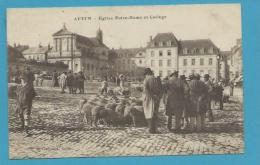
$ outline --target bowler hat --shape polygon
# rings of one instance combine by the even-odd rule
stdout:
[[[205,78],[209,78],[210,77],[209,74],[205,74],[204,77]]]
[[[153,74],[152,70],[149,68],[145,68],[144,71],[144,75],[149,75]]]
[[[180,78],[180,79],[185,80],[186,80],[186,76],[185,75],[181,75]]]

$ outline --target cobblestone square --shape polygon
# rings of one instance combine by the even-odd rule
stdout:
[[[161,107],[159,127],[160,134],[149,134],[144,127],[137,128],[131,127],[109,127],[101,126],[95,129],[85,125],[81,122],[78,106],[78,99],[86,96],[84,95],[78,95],[60,94],[59,89],[47,88],[36,88],[36,92],[42,97],[33,101],[31,137],[26,137],[24,133],[19,130],[19,119],[15,113],[14,109],[15,105],[15,100],[9,98],[9,159],[49,158],[74,157],[123,156],[141,156],[164,155],[179,155],[202,154],[236,154],[243,153],[244,149],[243,132],[243,113],[241,105],[236,97],[232,97],[229,103],[224,103],[224,110],[213,109],[215,122],[207,123],[207,131],[200,133],[195,133],[177,134],[169,132],[166,127],[166,118],[163,112],[163,107]]]

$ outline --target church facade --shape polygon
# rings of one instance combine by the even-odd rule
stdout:
[[[52,50],[48,53],[47,60],[49,63],[62,62],[68,65],[69,70],[76,72],[83,71],[86,75],[91,77],[98,76],[102,76],[106,74],[108,66],[109,49],[103,42],[103,32],[99,29],[97,30],[96,37],[92,37],[92,38],[80,35],[76,33],[71,32],[67,29],[65,24],[62,29],[53,34],[53,46]]]

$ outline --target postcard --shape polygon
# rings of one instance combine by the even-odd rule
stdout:
[[[7,8],[8,77],[9,133],[9,159],[15,159],[86,157],[137,156],[181,155],[214,154],[237,154],[244,153],[243,81],[242,50],[241,9],[240,4],[200,4],[196,5],[178,5],[83,7],[35,8]]]

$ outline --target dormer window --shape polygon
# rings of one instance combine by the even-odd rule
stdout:
[[[159,46],[163,46],[163,42],[159,42]]]
[[[163,46],[166,46],[166,42],[163,42]]]
[[[156,42],[154,42],[154,46],[157,46],[159,44]]]
[[[168,41],[167,44],[167,46],[171,46],[171,41]]]
[[[187,54],[191,54],[191,50],[189,49],[187,49]]]
[[[206,48],[204,48],[204,53],[207,54],[208,53],[208,49]]]
[[[195,48],[195,53],[199,54],[199,52],[200,52],[198,48],[196,50]]]

